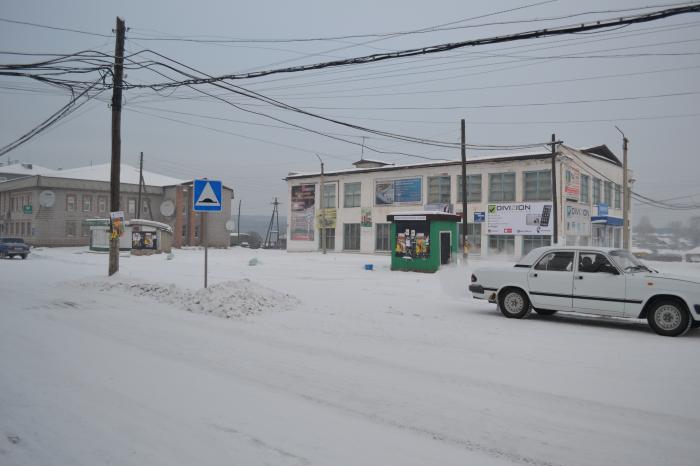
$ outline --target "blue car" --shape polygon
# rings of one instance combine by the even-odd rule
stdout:
[[[26,259],[30,251],[30,247],[20,238],[0,238],[0,258],[6,258],[4,257],[14,258],[15,256],[19,256],[23,259]]]

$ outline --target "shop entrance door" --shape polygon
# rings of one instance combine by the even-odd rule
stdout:
[[[450,263],[451,253],[451,232],[440,232],[440,247],[441,263],[442,265]]]

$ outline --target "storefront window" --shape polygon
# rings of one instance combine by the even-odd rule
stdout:
[[[343,239],[343,250],[360,250],[360,223],[353,223],[351,224],[344,224]]]
[[[489,255],[502,254],[511,256],[514,255],[514,236],[510,235],[489,235],[488,239],[489,243]]]
[[[450,176],[435,176],[431,177],[428,177],[428,203],[445,203],[449,204],[450,202],[451,181]]]
[[[469,242],[470,246],[469,254],[481,254],[481,231],[482,223],[467,223],[467,238]],[[458,228],[459,240],[460,248],[463,248],[463,223],[458,223]]]
[[[75,221],[67,221],[65,225],[65,231],[66,237],[75,237],[77,234],[77,226]]]
[[[390,251],[390,223],[380,223],[375,225],[376,227],[376,236],[375,249],[378,251]]]
[[[481,202],[482,198],[482,174],[476,175],[467,175],[466,179],[467,197],[467,202]],[[457,175],[457,202],[462,202],[462,179],[461,175]]]
[[[551,235],[523,235],[523,249],[522,254],[523,256],[530,252],[533,249],[545,246],[551,246]]]
[[[361,203],[361,182],[357,182],[353,183],[344,183],[344,207],[348,208],[355,207],[360,207]]]
[[[585,204],[589,204],[589,189],[590,177],[587,175],[581,174],[581,181],[580,198],[580,202]]]
[[[326,249],[331,250],[335,250],[335,228],[325,228],[323,229],[325,240],[325,245]],[[319,243],[319,248],[321,248],[320,244]]]
[[[498,174],[489,174],[489,202],[510,202],[515,201],[515,173],[498,173]]]
[[[542,170],[544,171],[528,172],[523,173],[524,189],[523,199],[526,201],[551,200],[551,170]]]

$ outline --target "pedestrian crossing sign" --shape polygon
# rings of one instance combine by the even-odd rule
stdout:
[[[213,180],[203,179],[198,180],[194,180],[193,211],[209,211],[218,212],[222,211],[222,182]]]

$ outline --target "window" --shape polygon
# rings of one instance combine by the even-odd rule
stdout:
[[[351,224],[343,224],[344,231],[343,240],[343,250],[360,250],[360,223],[353,223]]]
[[[435,204],[433,203],[449,204],[451,199],[450,193],[451,187],[451,180],[450,176],[433,176],[428,178],[428,203]]]
[[[197,225],[195,225],[194,234],[194,236],[197,240],[200,236],[199,235],[200,231],[200,227],[197,223]]]
[[[107,208],[107,198],[104,196],[99,196],[98,199],[98,212],[102,213],[106,212]]]
[[[129,198],[127,204],[127,212],[132,215],[136,214],[136,200],[132,198]]]
[[[540,247],[547,246],[551,245],[551,235],[523,235],[523,248],[522,255],[524,256],[532,250]]]
[[[551,170],[542,170],[544,171],[528,172],[523,173],[524,191],[523,199],[526,201],[551,200]]]
[[[390,223],[378,223],[376,225],[375,236],[376,234],[375,243],[375,250],[380,251],[390,251]]]
[[[77,203],[76,196],[77,195],[69,194],[66,197],[66,210],[70,212],[72,212],[76,210]]]
[[[31,222],[26,222],[26,232],[27,236],[33,236]]]
[[[476,175],[467,175],[466,179],[467,197],[467,202],[481,202],[482,192],[482,174]],[[462,202],[462,179],[461,175],[457,175],[457,202]]]
[[[25,227],[26,229],[25,223],[23,222],[19,222],[20,230],[20,236],[25,236],[26,234]]]
[[[604,203],[611,207],[613,198],[612,200],[613,183],[609,181],[605,181],[604,184]]]
[[[467,223],[467,238],[469,242],[470,246],[470,254],[481,254],[481,231],[482,223]],[[458,228],[459,240],[460,248],[463,248],[463,223],[458,223]]]
[[[619,209],[621,208],[621,185],[617,184],[615,184],[614,191],[614,208]]]
[[[81,237],[89,237],[90,235],[90,227],[87,223],[83,222],[81,225]]]
[[[329,183],[324,183],[324,188],[323,197],[322,208],[336,208],[336,187],[335,183],[327,184]]]
[[[489,235],[488,239],[489,243],[489,254],[497,254],[514,255],[514,236],[510,235]]]
[[[82,198],[82,211],[84,212],[88,212],[92,211],[92,196],[87,195],[83,195]]]
[[[65,235],[70,238],[72,237],[76,237],[77,235],[77,229],[76,222],[74,221],[67,221],[65,225]]]
[[[498,174],[489,174],[489,201],[494,202],[502,202],[515,201],[515,173],[500,173]]]
[[[325,243],[326,249],[331,250],[335,250],[335,228],[324,228]],[[319,248],[321,248],[321,246],[319,243]]]
[[[581,174],[581,181],[580,198],[580,202],[585,204],[589,204],[589,189],[590,177],[587,175]]]
[[[593,205],[597,205],[601,203],[601,180],[597,178],[593,178],[593,194],[592,192]]]
[[[571,272],[573,269],[574,251],[569,251],[565,252],[561,251],[559,252],[553,252],[546,255],[536,264],[534,268],[535,270],[550,271],[560,271]]]
[[[604,255],[598,253],[588,252],[579,252],[579,258],[578,271],[586,273],[609,273],[616,274],[618,273],[616,269]]]
[[[182,237],[185,238],[187,237],[187,225],[185,224],[183,224],[181,234],[182,232]]]
[[[143,216],[145,217],[145,215],[149,215],[149,206],[150,204],[147,198],[142,201],[142,209],[141,211]]]
[[[352,183],[344,183],[344,207],[348,208],[355,207],[360,207],[361,203],[361,182],[356,182]]]

